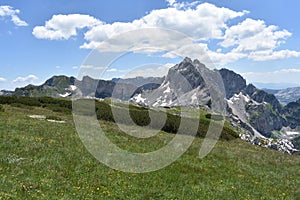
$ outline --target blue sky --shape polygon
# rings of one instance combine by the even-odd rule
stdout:
[[[80,70],[95,70],[104,68],[89,63],[89,56],[93,49],[111,37],[117,37],[131,30],[136,35],[126,34],[126,45],[135,44],[139,32],[135,32],[141,28],[156,27],[177,31],[187,36],[194,41],[185,47],[177,39],[171,42],[177,54],[198,59],[208,65],[212,64],[218,68],[225,67],[240,73],[250,82],[273,83],[277,85],[300,85],[300,27],[297,20],[300,16],[298,10],[300,6],[299,1],[293,0],[289,1],[277,0],[273,1],[243,0],[226,0],[196,1],[154,0],[113,0],[107,1],[85,0],[34,0],[30,1],[8,0],[2,0],[0,4],[0,40],[1,44],[0,75],[0,89],[12,89],[29,84],[40,84],[53,75],[63,74],[77,76]],[[117,60],[103,78],[108,78],[128,73],[132,76],[139,72],[143,75],[163,75],[172,64],[179,62],[181,58],[175,57],[170,46],[170,42],[159,41],[163,33],[159,31],[152,35],[149,45],[153,47],[158,46],[171,52],[141,52],[124,56]],[[210,59],[210,63],[198,54],[200,47]],[[154,65],[152,70],[147,68],[148,63],[160,63],[161,66]],[[136,66],[146,66],[146,70],[139,69],[131,71]]]

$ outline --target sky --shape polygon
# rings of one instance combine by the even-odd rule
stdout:
[[[108,1],[86,0],[33,0],[29,1],[11,0],[1,0],[0,5],[0,40],[1,48],[0,71],[0,89],[10,90],[30,84],[40,84],[53,75],[65,75],[78,77],[83,74],[97,74],[100,78],[107,79],[114,77],[132,77],[136,75],[151,76],[164,76],[170,67],[179,62],[185,56],[198,59],[209,67],[219,69],[224,67],[235,71],[245,77],[248,83],[264,84],[270,88],[290,86],[300,86],[300,28],[298,20],[300,16],[299,8],[300,2],[296,0],[283,1],[233,0],[185,1],[167,0],[112,0]]]

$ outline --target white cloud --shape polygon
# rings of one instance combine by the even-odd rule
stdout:
[[[24,21],[19,18],[18,15],[20,12],[21,11],[17,9],[13,9],[13,7],[5,5],[6,6],[0,6],[0,17],[10,17],[12,22],[17,26],[28,26],[27,22]]]
[[[131,22],[117,22],[110,24],[103,24],[93,27],[85,33],[85,38],[88,42],[81,46],[84,48],[93,48],[98,47],[99,43],[109,38],[124,32],[135,30],[142,28],[154,28],[152,27],[174,30],[185,34],[195,40],[221,39],[223,35],[223,29],[227,28],[226,22],[231,19],[245,15],[247,11],[238,12],[225,8],[220,8],[208,3],[198,4],[195,8],[182,9],[171,7],[165,9],[153,10],[147,15]]]
[[[106,72],[115,72],[119,71],[115,68],[110,68],[112,69],[107,69]]]
[[[260,51],[252,52],[249,54],[249,58],[255,61],[262,61],[277,60],[294,57],[300,57],[300,52],[289,50],[284,50],[276,51],[270,50],[266,50],[264,51]]]
[[[300,57],[300,52],[293,51],[289,50],[275,50],[282,44],[292,35],[289,31],[285,30],[281,30],[276,26],[273,25],[267,26],[264,21],[260,20],[255,20],[247,18],[242,22],[237,25],[232,26],[228,28],[225,32],[224,39],[220,44],[223,48],[234,47],[231,51],[233,53],[238,53],[243,54],[248,58],[255,61],[261,61],[276,60],[288,58],[293,57]]]
[[[300,69],[294,68],[284,68],[286,69],[275,70],[277,71],[263,72],[249,72],[241,73],[242,75],[249,76],[263,75],[267,75],[282,74],[300,73]]]
[[[241,73],[242,76],[246,78],[249,82],[270,83],[289,83],[300,84],[300,79],[299,81],[300,73],[300,69],[294,68],[285,68],[287,69],[275,70],[277,71],[261,72],[247,72]]]
[[[256,51],[270,49],[274,49],[284,42],[287,38],[291,36],[291,33],[286,30],[278,30],[278,27],[271,25],[267,26],[264,21],[260,20],[255,20],[247,18],[247,19],[237,25],[231,27],[227,29],[224,36],[224,40],[221,42],[221,46],[225,47],[229,47],[237,45],[235,51],[240,52],[246,52],[255,50]]]
[[[176,64],[170,63],[166,63],[168,64],[160,65],[147,65],[134,69],[122,76],[122,78],[134,78],[139,76],[146,77],[161,77],[167,75],[168,72],[170,68],[174,66]]]
[[[85,38],[88,42],[81,47],[88,48],[94,48],[95,44],[103,41],[118,34],[141,28],[149,28],[154,27],[170,29],[181,32],[190,36],[197,40],[204,39],[222,38],[222,30],[227,27],[226,22],[230,19],[242,16],[248,12],[246,11],[238,12],[225,8],[220,8],[208,3],[199,4],[198,2],[193,2],[194,8],[183,9],[172,7],[152,11],[142,18],[129,22],[117,22],[110,24],[106,24],[99,20],[88,15],[73,14],[67,15],[54,15],[50,20],[46,22],[44,26],[36,26],[33,31],[34,36],[41,39],[68,39],[72,36],[76,36],[77,32],[76,29],[89,28],[89,29],[85,34]],[[175,4],[175,1],[170,1],[170,3]]]
[[[32,83],[34,81],[38,79],[38,77],[34,75],[29,75],[25,77],[17,77],[14,81],[13,79],[13,83],[21,83],[28,82]]]
[[[81,68],[80,69],[97,70],[103,70],[106,68],[99,66],[87,65],[83,65],[79,67]]]
[[[263,61],[283,59],[294,57],[300,57],[300,52],[287,49],[280,51],[280,47],[292,34],[288,31],[273,25],[267,25],[265,21],[247,18],[239,23],[230,26],[228,21],[244,16],[250,12],[246,11],[236,11],[222,7],[218,7],[209,3],[200,3],[197,1],[191,3],[183,2],[178,3],[176,0],[166,0],[170,7],[163,9],[154,10],[143,17],[129,22],[124,22],[104,23],[100,20],[87,15],[71,14],[73,15],[55,15],[43,26],[38,26],[34,28],[33,33],[37,38],[50,39],[68,39],[72,36],[77,36],[77,29],[88,28],[84,35],[85,42],[79,48],[92,49],[97,49],[103,52],[119,52],[128,51],[148,53],[161,52],[165,52],[164,57],[185,56],[197,58],[207,65],[224,65],[245,58],[256,61]],[[210,50],[208,43],[212,41],[220,41],[217,45],[217,51]],[[168,32],[162,30],[173,30]]]
[[[289,69],[282,69],[278,71],[275,72],[279,73],[281,72],[284,73],[300,73],[300,69],[291,68]]]
[[[101,21],[91,16],[87,15],[77,14],[63,15],[59,14],[61,15],[54,15],[50,20],[46,22],[44,26],[37,26],[34,28],[32,33],[36,38],[43,39],[57,40],[62,39],[68,39],[72,36],[76,36],[77,34],[77,29],[89,28],[98,25],[103,24]]]
[[[169,6],[173,6],[176,2],[176,0],[166,0],[166,2],[167,2]]]
[[[0,78],[0,82],[5,82],[7,80],[5,78],[1,77]]]

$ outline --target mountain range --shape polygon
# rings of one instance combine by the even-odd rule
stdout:
[[[279,89],[281,90],[264,89],[263,90],[271,94],[274,94],[279,101],[283,104],[287,104],[291,102],[294,102],[300,99],[300,87],[291,87],[293,88]]]
[[[240,137],[254,144],[290,153],[299,153],[300,145],[300,89],[274,90],[262,90],[258,89],[252,84],[246,84],[246,80],[240,75],[228,69],[211,70],[199,61],[186,58],[182,62],[170,68],[168,74],[164,77],[140,77],[125,79],[99,80],[86,76],[79,80],[73,77],[61,76],[54,76],[39,86],[29,85],[22,88],[18,88],[13,92],[8,93],[2,92],[2,95],[31,96],[46,96],[66,98],[73,96],[80,96],[92,98],[104,98],[111,97],[125,101],[129,101],[135,104],[146,107],[164,107],[169,108],[177,106],[186,106],[196,109],[205,109],[214,113],[213,106],[216,99],[226,105],[226,115],[231,124],[235,127],[241,130]],[[218,94],[217,90],[224,91],[224,94]],[[294,102],[290,102],[289,98],[293,98]],[[282,94],[290,94],[290,96],[284,95]]]

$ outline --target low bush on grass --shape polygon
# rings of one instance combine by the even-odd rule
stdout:
[[[20,103],[13,103],[9,105],[11,105],[11,106],[19,108],[30,109],[30,106]]]
[[[300,149],[300,136],[296,137],[295,140],[294,138],[292,142],[295,148]]]
[[[49,120],[62,121],[62,118],[61,118],[57,116],[52,115],[50,116],[46,116],[46,119]]]
[[[72,109],[72,103],[70,100],[66,99],[57,99],[49,97],[29,97],[9,96],[1,96],[0,99],[0,104],[7,104],[12,106],[21,108],[36,107],[42,107],[47,108],[55,112],[59,112],[63,113],[70,114]]]
[[[252,145],[242,140],[218,141],[211,153],[204,158],[199,159],[199,149],[203,143],[202,138],[196,138],[188,150],[172,164],[160,170],[143,174],[135,173],[127,173],[112,169],[101,163],[89,153],[77,134],[73,123],[69,120],[63,124],[55,124],[42,120],[33,120],[27,117],[28,114],[38,114],[48,116],[52,115],[50,110],[41,108],[21,109],[4,105],[6,114],[0,116],[0,199],[188,199],[274,199],[285,200],[300,199],[299,187],[300,183],[299,175],[300,157],[296,155],[290,155]],[[150,152],[160,149],[173,139],[174,135],[163,132],[154,137],[146,139],[135,138],[125,134],[117,128],[116,124],[101,120],[101,127],[112,142],[127,151],[137,153]],[[204,120],[204,113],[202,126],[207,128],[208,119]],[[61,113],[59,117],[71,119],[71,116]]]
[[[191,124],[191,126],[187,125],[184,129],[184,134],[191,134],[195,131],[193,127],[195,118],[183,118],[180,116],[170,112],[166,112],[140,107],[130,104],[118,103],[114,104],[109,100],[101,101],[82,99],[73,102],[74,103],[76,109],[72,111],[81,115],[96,115],[98,119],[113,122],[117,122],[129,125],[148,126],[155,129],[160,129],[166,132],[173,133],[177,133],[183,119],[185,124]],[[31,106],[42,107],[47,108],[55,112],[71,114],[72,110],[72,102],[70,99],[57,99],[49,97],[23,97],[9,96],[11,97],[2,96],[0,99],[0,104],[8,104],[14,106],[14,107],[27,108]],[[205,114],[207,115],[200,117],[199,123],[197,131],[197,136],[201,137],[205,137],[212,117],[217,121],[218,115]],[[228,126],[224,126],[221,136],[221,139],[230,140],[238,137],[238,134],[233,129]],[[90,108],[91,106],[95,107],[94,111]],[[223,116],[219,116],[220,120],[224,117]],[[151,117],[150,119],[149,112],[151,112]]]
[[[100,102],[96,101],[95,103],[96,107],[96,114],[98,119],[108,121],[115,122],[116,118],[118,123],[122,123],[132,125],[132,121],[137,125],[142,126],[146,126],[150,125],[150,127],[156,129],[160,129],[166,132],[173,133],[177,133],[182,119],[187,124],[191,124],[191,126],[185,126],[184,128],[185,134],[190,134],[194,132],[193,124],[195,119],[191,118],[182,118],[181,116],[170,113],[166,113],[161,111],[149,110],[145,108],[139,107],[132,105],[119,107],[113,107],[114,113],[112,112],[112,108],[110,104],[104,101]],[[201,137],[205,137],[209,127],[210,123],[210,119],[204,117],[200,117],[197,133],[197,136]],[[225,125],[221,134],[221,139],[228,140],[234,139],[239,137],[237,132],[231,128],[227,123]],[[218,121],[223,119],[223,116],[214,115],[213,118]],[[128,120],[128,106],[129,108],[129,113],[132,120]],[[151,116],[153,121],[152,122],[149,116],[149,112],[151,112]],[[164,125],[160,123],[165,122]],[[166,119],[164,118],[166,114]]]

